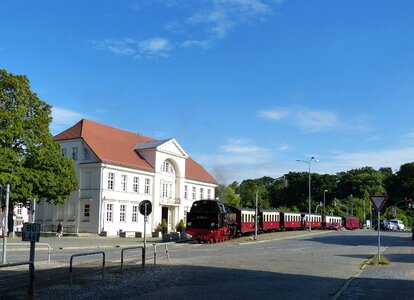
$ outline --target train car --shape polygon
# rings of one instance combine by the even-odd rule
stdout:
[[[261,210],[259,213],[260,229],[265,232],[268,231],[272,231],[279,230],[281,229],[280,222],[280,211],[272,210]]]
[[[302,229],[302,222],[301,213],[299,212],[280,212],[281,220],[281,228],[285,230],[295,230]]]
[[[304,229],[310,229],[308,228],[315,229],[322,229],[322,215],[314,214],[302,214],[302,218],[303,226]]]
[[[331,230],[340,230],[342,227],[342,217],[338,216],[330,216],[324,215],[323,218],[322,226],[324,229]]]
[[[358,217],[346,216],[347,217],[342,217],[342,226],[347,229],[349,230],[358,229],[360,228],[360,220]]]
[[[237,223],[237,227],[239,234],[246,234],[251,233],[255,231],[255,209],[245,208],[239,208],[239,212],[236,216]]]
[[[186,233],[190,235],[199,242],[203,242],[214,243],[223,241],[228,239],[234,233],[231,228],[235,228],[236,219],[234,214],[228,210],[228,208],[221,202],[214,200],[200,200],[194,202],[190,210],[187,215]]]

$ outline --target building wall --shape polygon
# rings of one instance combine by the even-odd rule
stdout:
[[[214,185],[185,179],[185,155],[176,149],[172,143],[167,143],[166,147],[158,150],[150,149],[144,150],[146,156],[154,166],[155,172],[151,172],[101,163],[89,149],[85,158],[85,149],[89,148],[80,140],[62,141],[62,146],[66,151],[66,156],[73,157],[80,186],[62,206],[51,205],[44,202],[37,205],[36,220],[42,223],[45,228],[52,225],[56,226],[60,220],[65,228],[70,228],[72,232],[83,233],[92,233],[99,234],[105,231],[108,236],[115,236],[119,234],[120,230],[144,232],[144,217],[138,212],[134,212],[138,207],[141,201],[149,199],[152,203],[152,212],[148,219],[146,234],[150,234],[161,221],[163,208],[169,210],[171,230],[174,230],[180,219],[184,219],[194,200],[200,199],[200,189],[204,189],[204,198],[207,199],[207,189],[211,191],[211,198],[214,199]],[[172,193],[165,198],[162,194],[162,187],[165,182],[172,182]],[[163,172],[162,167],[165,161],[169,162],[174,170],[174,174]],[[138,191],[134,191],[134,178],[138,178]],[[184,186],[188,187],[188,198],[184,197]],[[194,186],[196,190],[196,197],[192,197],[191,191]],[[145,181],[149,179],[149,188],[145,188]],[[74,148],[78,148],[76,156]],[[135,216],[137,221],[132,221]],[[121,211],[122,207],[126,211]]]

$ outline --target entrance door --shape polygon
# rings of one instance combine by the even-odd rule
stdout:
[[[168,215],[169,217],[168,211],[168,207],[162,207],[162,219],[165,219],[167,221],[167,225],[169,221]]]

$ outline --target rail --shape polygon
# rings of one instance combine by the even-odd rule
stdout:
[[[123,273],[123,269],[124,255],[124,251],[129,250],[141,249],[142,263],[142,267],[145,268],[144,250],[144,247],[142,246],[136,246],[138,247],[133,247],[123,248],[121,251],[121,274]]]
[[[155,243],[153,244],[154,248],[154,266],[156,265],[157,251],[157,246],[163,245],[164,247],[165,245],[165,249],[166,255],[169,261],[170,259],[169,253],[168,249],[167,244],[157,244]]]
[[[81,253],[72,255],[70,259],[70,270],[69,268],[70,276],[70,286],[72,286],[72,279],[73,267],[72,269],[73,261],[74,257],[86,256],[102,254],[103,257],[102,262],[102,279],[104,279],[105,273],[104,274],[105,268],[105,252],[101,251],[96,251],[98,252]]]
[[[48,263],[50,263],[51,251],[52,250],[51,246],[47,243],[36,243],[36,246],[47,246],[48,248]],[[6,245],[17,246],[23,246],[30,247],[30,244],[22,243],[9,243]]]
[[[29,262],[21,262],[5,264],[0,264],[0,268],[10,267],[24,265],[29,265],[29,275],[30,280],[29,282],[28,293],[30,296],[34,296],[34,262],[33,262],[27,261]]]

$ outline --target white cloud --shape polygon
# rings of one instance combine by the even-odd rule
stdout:
[[[358,120],[354,118],[347,120],[341,120],[335,112],[327,110],[319,110],[302,107],[293,107],[289,108],[277,108],[259,111],[257,116],[274,121],[279,121],[286,120],[307,133],[326,132],[337,130],[356,131],[366,131],[370,130],[369,126],[363,123],[363,120]]]
[[[159,54],[164,53],[172,48],[171,44],[167,39],[159,37],[155,37],[146,40],[142,40],[138,42],[138,46],[141,53],[148,55],[155,55]]]
[[[269,110],[259,111],[258,114],[260,117],[273,120],[280,120],[284,119],[288,117],[290,113],[287,109],[271,109]]]
[[[51,130],[53,134],[59,133],[57,132],[64,129],[65,129],[71,126],[72,126],[83,118],[88,118],[85,114],[62,108],[58,107],[52,107],[52,117],[53,119],[51,125]]]
[[[210,34],[210,38],[217,39],[224,39],[235,26],[255,21],[261,17],[270,13],[271,11],[271,7],[267,5],[260,0],[212,0],[210,6],[202,11],[196,12],[187,19],[187,24],[194,25],[205,25],[205,31]]]
[[[134,55],[136,52],[136,41],[133,39],[129,38],[126,38],[122,39],[106,39],[99,41],[91,41],[93,48],[97,49],[98,50],[108,51],[113,53],[117,55],[125,56]]]

